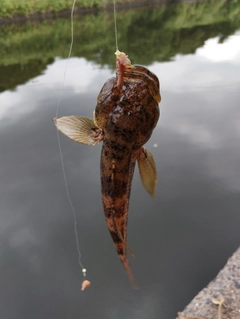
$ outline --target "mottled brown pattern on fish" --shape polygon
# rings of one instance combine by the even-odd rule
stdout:
[[[103,144],[101,156],[101,180],[102,198],[107,225],[113,240],[119,256],[132,282],[133,279],[126,255],[127,245],[127,227],[129,200],[132,180],[137,154],[150,137],[159,117],[159,109],[158,104],[160,100],[159,87],[159,83],[157,77],[144,67],[140,66],[136,66],[123,72],[123,82],[120,90],[118,85],[117,78],[111,78],[106,82],[98,96],[98,102],[95,111],[95,120],[97,125],[102,129],[103,139]]]
[[[127,258],[126,249],[130,250],[127,244],[127,227],[129,200],[132,180],[136,161],[138,162],[138,166],[142,183],[147,192],[153,197],[155,197],[156,184],[157,180],[157,172],[153,156],[148,150],[143,147],[150,137],[159,117],[159,109],[158,104],[161,99],[159,89],[159,82],[157,77],[147,69],[142,66],[137,65],[133,66],[125,53],[117,51],[116,54],[117,58],[116,65],[116,77],[110,78],[104,85],[98,96],[97,103],[94,114],[93,120],[82,116],[68,116],[53,119],[55,125],[60,131],[74,141],[88,145],[94,145],[100,142],[103,142],[101,157],[101,184],[102,198],[107,225],[120,258],[132,284],[134,287],[134,281],[130,266]]]
[[[160,89],[159,81],[156,75],[146,68],[140,65],[134,65],[132,69],[128,68],[124,71],[124,77],[131,81],[138,81],[136,82],[145,81],[148,85],[148,89],[151,96],[158,102],[156,103],[160,103],[161,99],[160,93],[159,89]]]
[[[114,90],[114,93],[112,90],[116,84],[116,78],[112,77],[105,83],[100,92],[97,99],[97,105],[95,109],[95,119],[96,123],[99,128],[104,129],[104,127],[110,113],[111,113],[119,98],[119,94],[118,90]]]
[[[103,143],[101,159],[101,180],[102,198],[106,221],[110,233],[115,245],[116,249],[126,271],[133,286],[135,285],[132,273],[126,256],[127,244],[127,225],[129,201],[131,186],[135,163],[132,159],[131,150],[127,146],[123,148],[111,147],[111,142],[108,144],[108,134],[106,134],[106,143]]]

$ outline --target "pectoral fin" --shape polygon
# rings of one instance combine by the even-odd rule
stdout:
[[[137,158],[140,176],[144,187],[147,191],[152,197],[155,197],[156,186],[157,180],[157,175],[156,168],[153,156],[147,149],[143,148],[142,148]]]
[[[94,121],[88,118],[81,116],[65,116],[67,117],[56,118],[52,118],[52,119],[58,130],[62,132],[66,136],[74,141],[84,144],[90,145],[94,145],[102,141],[102,132],[94,123]]]

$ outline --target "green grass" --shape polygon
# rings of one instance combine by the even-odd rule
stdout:
[[[71,9],[73,2],[73,0],[0,0],[0,18],[6,17],[10,17],[16,14],[28,15],[32,13],[39,12],[43,13],[46,12],[58,12],[65,9]],[[76,0],[76,6],[84,8],[103,7],[107,4],[113,2],[110,0]],[[117,3],[130,2],[134,2],[134,0],[116,0]]]

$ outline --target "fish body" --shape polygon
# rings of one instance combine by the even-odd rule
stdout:
[[[155,163],[151,153],[144,148],[143,146],[149,139],[158,121],[160,113],[158,105],[161,99],[159,89],[159,82],[156,76],[143,66],[137,65],[132,65],[125,53],[117,51],[116,64],[117,70],[116,77],[111,78],[105,83],[98,96],[93,120],[77,116],[71,116],[53,120],[57,128],[70,138],[81,143],[92,145],[102,141],[101,161],[100,168],[102,201],[107,225],[118,254],[133,286],[135,285],[130,266],[127,257],[127,226],[129,202],[132,181],[135,165],[137,160],[142,182],[147,191],[154,197],[157,178]]]

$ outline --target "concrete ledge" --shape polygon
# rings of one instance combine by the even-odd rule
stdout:
[[[201,291],[190,303],[184,310],[183,312],[179,312],[177,319],[240,319],[240,248],[239,248],[228,261],[224,268],[222,269],[214,280],[210,282],[208,286]]]

